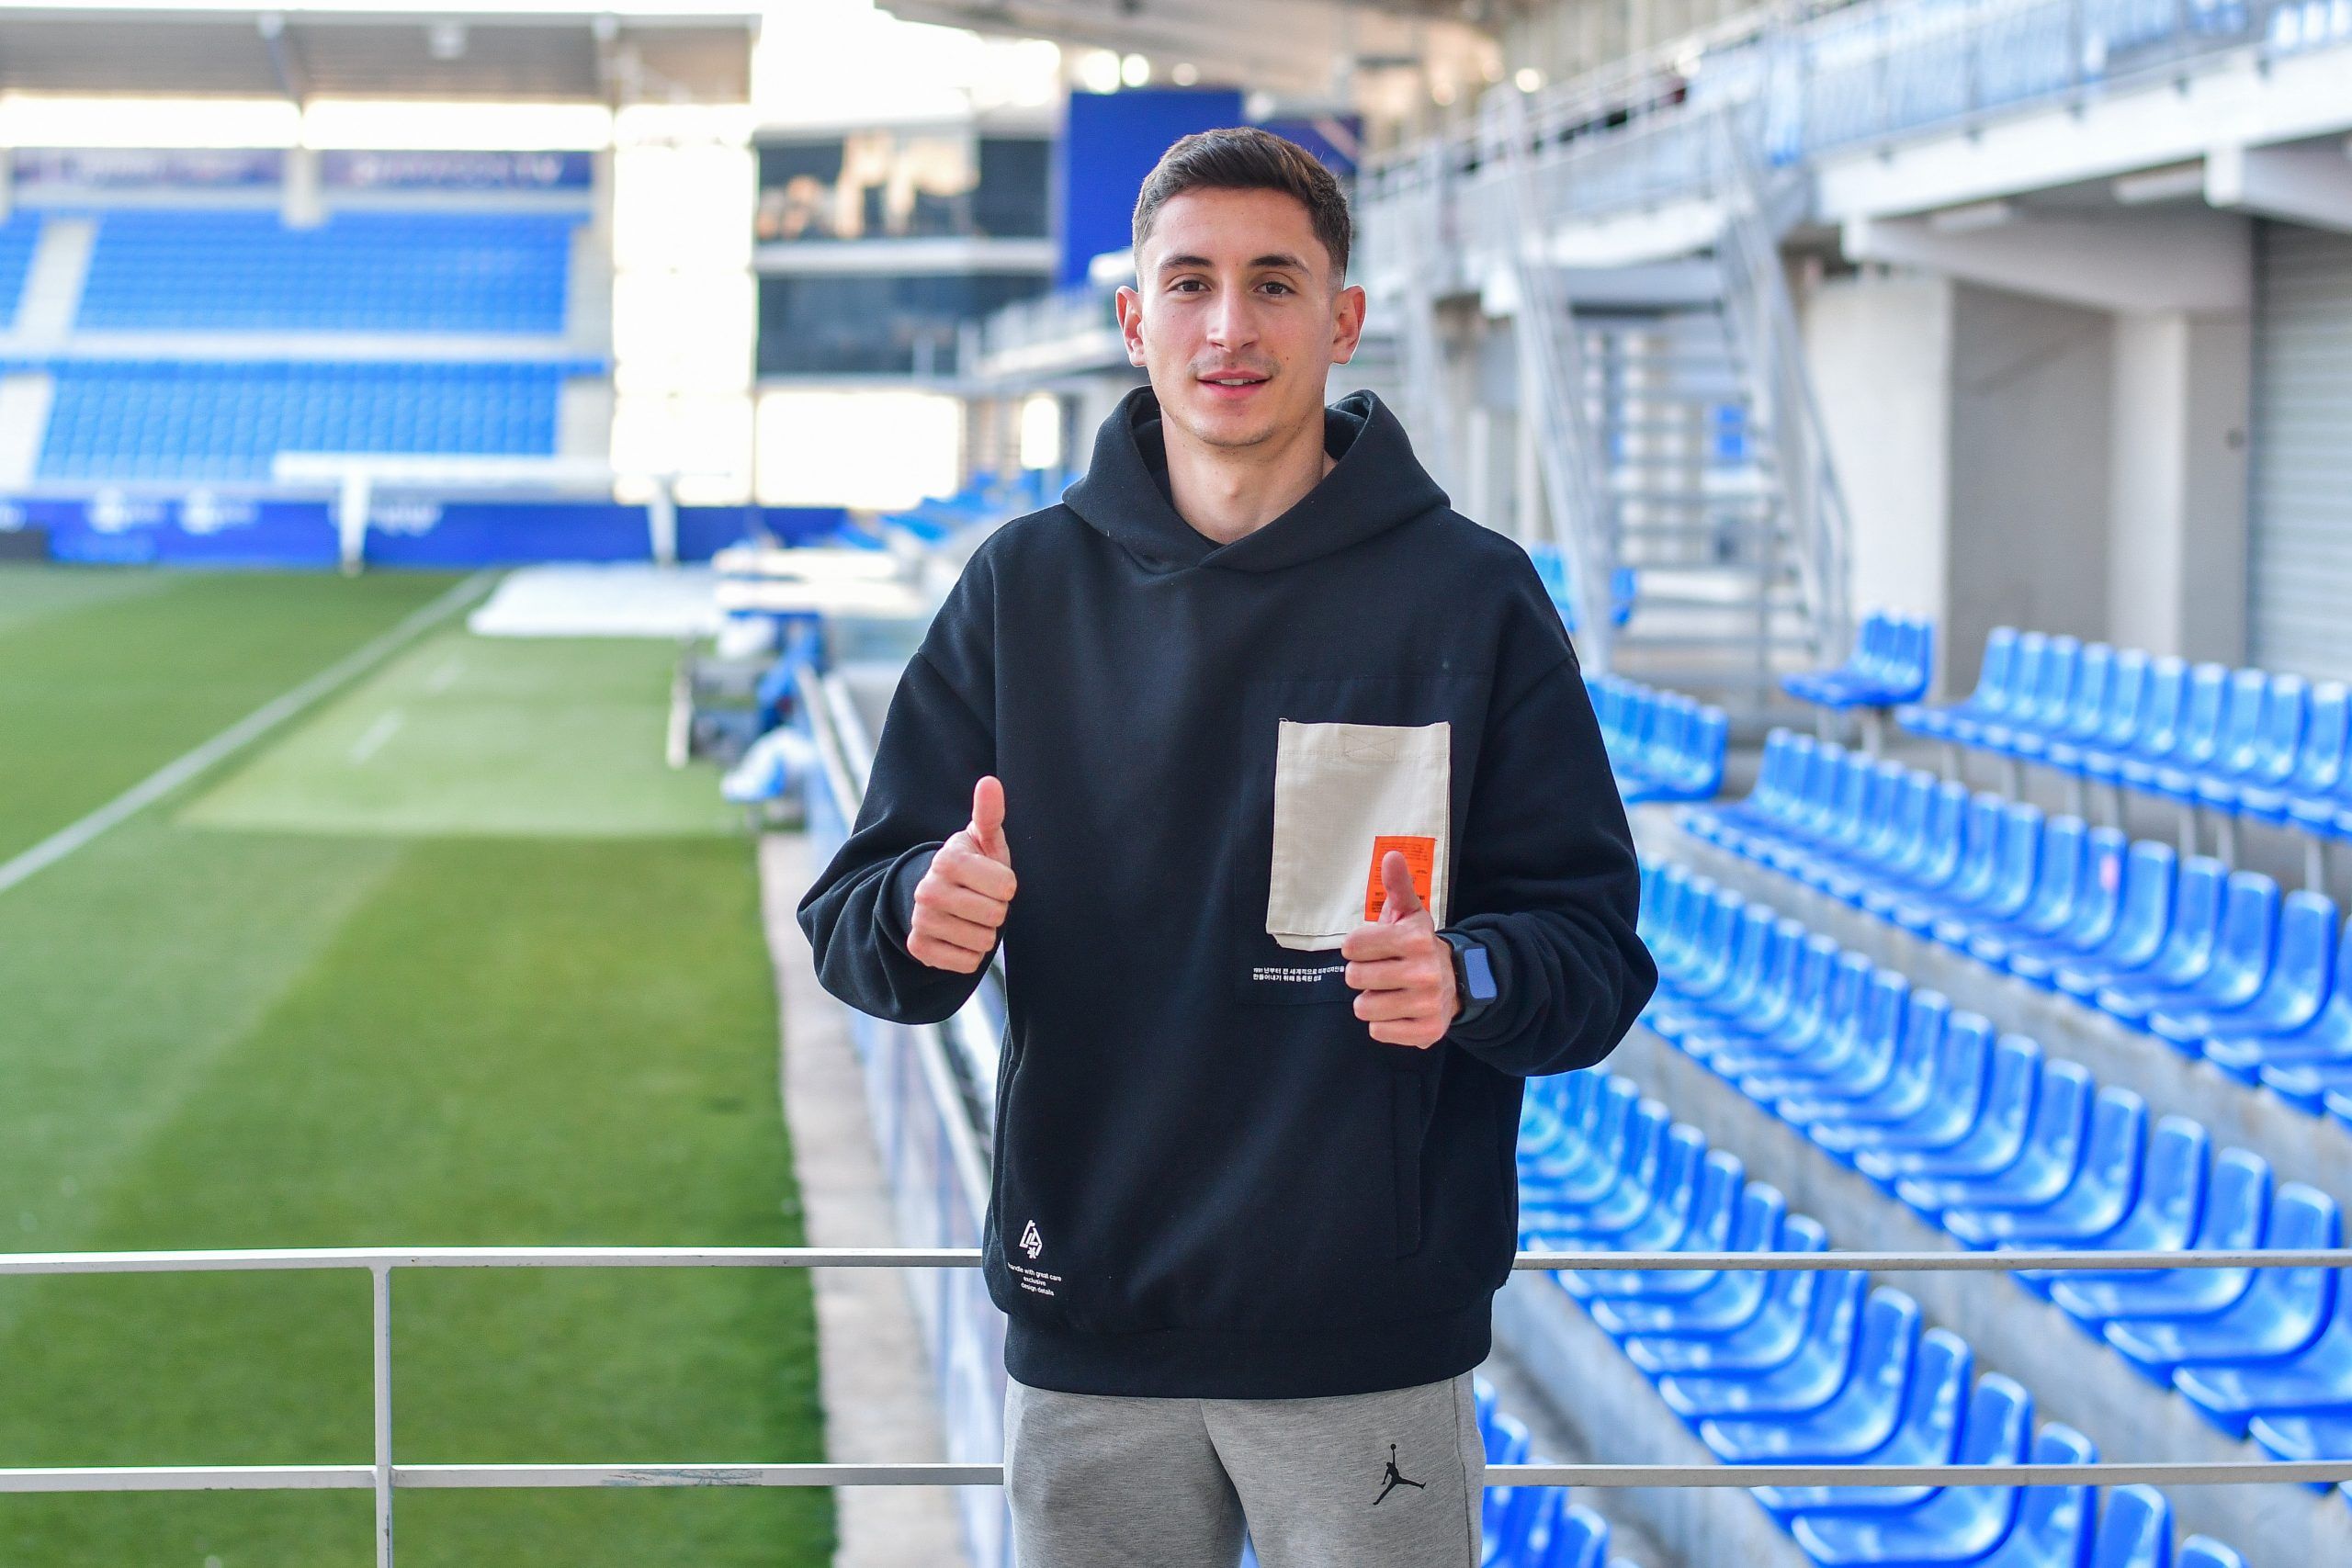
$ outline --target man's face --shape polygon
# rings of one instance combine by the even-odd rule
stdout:
[[[1354,286],[1334,291],[1330,258],[1314,231],[1304,204],[1281,191],[1204,188],[1184,192],[1161,207],[1137,261],[1139,288],[1118,289],[1117,310],[1132,364],[1146,367],[1164,416],[1205,446],[1245,449],[1288,434],[1308,421],[1320,432],[1329,367],[1351,356],[1363,323],[1364,290]]]

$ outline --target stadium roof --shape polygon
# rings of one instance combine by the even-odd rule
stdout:
[[[1500,20],[1501,0],[876,0],[877,6],[904,20],[962,28],[987,34],[1046,39],[1058,43],[1141,53],[1163,64],[1188,62],[1205,75],[1247,85],[1308,93],[1334,90],[1346,78],[1363,72],[1396,69],[1459,75],[1464,63],[1482,56],[1490,28]]]
[[[85,0],[73,6],[0,0],[0,90],[70,94],[130,93],[175,96],[381,97],[445,100],[743,103],[750,94],[750,56],[759,7],[647,4],[594,8],[520,0],[458,7],[389,0],[327,0],[264,7],[200,4],[194,0]]]

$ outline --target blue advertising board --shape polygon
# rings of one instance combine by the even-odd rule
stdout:
[[[1073,92],[1069,96],[1065,130],[1055,145],[1053,209],[1057,248],[1056,284],[1062,287],[1085,282],[1089,261],[1098,254],[1125,249],[1131,243],[1134,209],[1142,182],[1173,141],[1194,131],[1244,123],[1241,93],[1230,87],[1136,88],[1110,94]]]
[[[193,493],[185,497],[102,496],[0,500],[0,534],[37,528],[46,534],[50,558],[81,564],[330,570],[340,563],[340,536],[333,505],[324,500],[256,500]],[[364,558],[370,567],[453,570],[554,562],[639,562],[652,558],[647,508],[599,502],[410,501],[388,498],[372,507]],[[845,527],[848,514],[841,508],[678,507],[677,552],[681,562],[706,562],[719,549],[762,536],[788,546],[831,538]]]

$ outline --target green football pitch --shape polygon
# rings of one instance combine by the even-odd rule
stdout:
[[[454,615],[419,632],[312,705],[9,886],[6,864],[438,600],[452,579],[0,570],[0,1233],[15,1251],[391,1245],[794,1245],[801,1235],[776,1088],[776,1014],[750,848],[706,768],[666,770],[660,746],[673,650],[660,642],[481,639]],[[395,1451],[405,1462],[788,1461],[823,1457],[808,1278],[797,1270],[551,1270],[395,1274]],[[0,1466],[361,1463],[370,1461],[368,1288],[364,1273],[0,1279]],[[397,1516],[402,1568],[819,1567],[832,1555],[831,1495],[820,1490],[404,1492]],[[362,1568],[373,1561],[367,1493],[0,1496],[0,1562],[62,1568]]]

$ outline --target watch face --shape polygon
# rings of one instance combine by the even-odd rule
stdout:
[[[1483,1002],[1494,999],[1498,993],[1487,952],[1483,946],[1473,945],[1460,951],[1459,957],[1466,977],[1468,994],[1475,1000]]]

